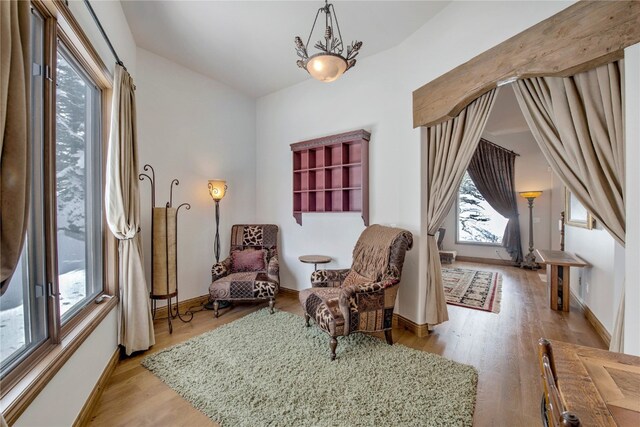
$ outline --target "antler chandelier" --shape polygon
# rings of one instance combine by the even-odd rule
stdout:
[[[325,0],[325,6],[318,9],[306,46],[298,35],[295,38],[295,45],[297,54],[301,59],[297,60],[298,67],[303,68],[313,77],[318,80],[325,82],[330,82],[335,80],[356,64],[356,57],[362,45],[361,41],[354,41],[347,48],[346,56],[342,55],[344,49],[343,42],[334,7]],[[325,23],[324,44],[321,39],[313,46],[320,51],[309,57],[307,49],[318,19],[321,13],[325,13]]]

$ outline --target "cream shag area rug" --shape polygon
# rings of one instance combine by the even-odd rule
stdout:
[[[491,312],[498,313],[500,310],[502,279],[501,275],[497,272],[474,270],[458,268],[442,268],[442,274],[446,300],[448,304],[456,305]]]
[[[396,344],[390,346],[382,340],[358,333],[338,339],[337,360],[329,360],[329,337],[314,325],[306,328],[302,317],[280,311],[270,316],[268,309],[263,309],[183,343],[144,358],[142,364],[211,419],[226,426],[472,426],[478,374],[473,367],[455,362],[442,357]]]

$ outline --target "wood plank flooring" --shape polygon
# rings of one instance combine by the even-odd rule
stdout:
[[[578,305],[572,301],[570,313],[549,310],[545,284],[538,275],[545,270],[536,272],[503,266],[458,262],[453,266],[482,270],[499,271],[503,276],[501,311],[497,314],[448,305],[450,321],[438,326],[428,337],[419,338],[407,331],[399,329],[393,330],[395,342],[475,366],[479,372],[478,393],[473,425],[482,426],[540,426],[539,405],[542,391],[537,368],[537,341],[540,337],[599,348],[605,348],[602,341],[585,318]],[[231,310],[223,310],[219,319],[214,319],[211,311],[199,312],[191,323],[175,322],[173,335],[168,334],[166,320],[156,320],[156,345],[149,351],[121,361],[110,379],[89,423],[93,426],[211,426],[216,425],[152,374],[140,365],[140,359],[146,355],[181,342],[266,306],[267,305],[238,305]],[[297,298],[283,294],[277,299],[276,308],[303,316]]]

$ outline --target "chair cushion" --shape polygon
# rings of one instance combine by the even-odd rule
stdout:
[[[262,272],[239,272],[232,273],[214,282],[210,286],[210,294],[213,299],[226,299],[230,300],[237,299],[252,299],[269,298],[276,295],[278,288],[278,284],[268,278],[267,274]]]
[[[231,272],[257,272],[266,270],[266,251],[262,249],[257,250],[257,249],[250,248],[243,250],[231,252]]]
[[[300,302],[307,314],[315,320],[319,327],[333,336],[339,336],[344,334],[344,317],[340,310],[339,305],[340,288],[322,288],[311,288],[303,290],[299,294],[299,298]]]

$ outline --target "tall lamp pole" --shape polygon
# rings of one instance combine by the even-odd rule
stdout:
[[[214,243],[214,254],[216,259],[216,263],[219,263],[220,251],[219,226],[220,215],[219,206],[220,200],[225,196],[227,188],[226,181],[222,180],[208,180],[208,188],[211,196],[215,203],[215,215],[216,227]]]
[[[533,221],[533,208],[534,200],[542,194],[542,191],[528,191],[526,192],[520,192],[519,195],[528,200],[529,214],[529,251],[521,264],[521,268],[528,268],[534,270],[540,268],[536,261],[536,257],[534,253]]]
[[[225,180],[221,180],[208,180],[208,186],[209,192],[215,203],[215,219],[216,225],[214,243],[214,253],[217,264],[220,259],[220,243],[219,232],[220,210],[219,206],[220,202],[225,195],[228,187]],[[229,306],[229,301],[219,301],[219,308],[224,308]],[[205,304],[205,308],[212,310],[214,305],[210,302]]]

